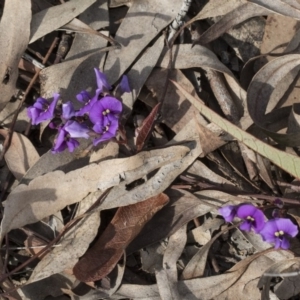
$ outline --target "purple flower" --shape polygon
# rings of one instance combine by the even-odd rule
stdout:
[[[130,85],[129,87],[128,77],[125,75],[123,75],[121,80],[120,85],[119,83],[120,89],[122,94],[126,92],[129,93],[131,92]]]
[[[227,222],[231,222],[234,218],[236,216],[237,206],[229,205],[227,206],[225,206],[219,209],[220,214],[221,214],[226,221]]]
[[[290,245],[289,240],[290,237],[295,237],[298,233],[298,227],[292,223],[293,222],[289,219],[283,218],[279,218],[277,219],[269,220],[265,225],[263,229],[260,232],[261,235],[264,241],[275,244],[275,249],[281,248],[284,249],[288,249]]]
[[[91,98],[90,94],[86,91],[84,91],[86,90],[82,91],[78,94],[76,96],[77,100],[84,103],[88,102]]]
[[[53,148],[52,149],[52,153],[58,153],[63,151],[68,148],[69,152],[73,152],[79,145],[79,142],[73,138],[71,138],[66,130],[63,127],[59,129],[59,132]]]
[[[244,220],[244,221],[240,226],[240,230],[250,231],[253,226],[254,231],[256,232],[260,232],[263,228],[265,224],[264,220],[265,218],[263,213],[261,210],[250,204],[243,204],[238,207],[237,211],[236,216]]]
[[[89,114],[92,107],[98,100],[99,96],[101,92],[99,88],[97,91],[96,89],[96,93],[94,97],[90,99],[91,98],[87,98],[87,94],[81,98],[84,102],[85,100],[85,105],[74,115],[79,116],[84,116],[85,114]],[[77,94],[77,99],[79,98]],[[82,91],[81,93],[83,93]]]
[[[27,110],[28,117],[30,118],[33,125],[37,125],[44,121],[51,120],[54,116],[54,112],[58,101],[60,96],[59,94],[55,93],[53,97],[53,101],[50,103],[45,99],[41,97],[38,98],[33,106],[29,107]]]
[[[52,150],[52,153],[58,153],[63,151],[68,148],[69,151],[72,152],[79,146],[79,142],[74,138],[89,138],[88,132],[90,131],[86,126],[82,125],[75,121],[68,121],[64,126],[59,128],[59,132],[54,146]]]
[[[111,89],[111,85],[108,83],[106,75],[95,68],[96,77],[98,89],[102,92],[107,92]]]
[[[280,209],[284,207],[284,203],[281,199],[277,198],[274,200],[274,205],[276,205],[279,209],[280,207]]]
[[[75,110],[73,104],[69,101],[66,103],[62,104],[62,118],[66,120],[68,120],[74,116],[75,116]]]
[[[122,103],[118,100],[115,98],[110,96],[106,96],[100,100],[95,103],[94,104],[91,108],[89,115],[90,121],[94,124],[100,123],[100,124],[104,123],[104,119],[108,117],[113,117],[117,118],[118,116],[122,111]]]
[[[73,121],[68,121],[64,126],[64,130],[68,132],[71,138],[84,138],[88,139],[90,137],[88,133],[90,132],[90,130],[87,126],[77,123],[79,122]]]
[[[94,125],[93,128],[93,129],[95,132],[100,134],[100,137],[93,140],[93,143],[95,146],[101,142],[102,142],[106,141],[116,136],[117,131],[119,126],[118,119],[112,116],[109,116],[102,121],[104,122],[99,122]]]

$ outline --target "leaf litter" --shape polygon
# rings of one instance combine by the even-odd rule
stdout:
[[[11,0],[0,4],[1,57],[0,61],[1,83],[0,119],[1,149],[1,299],[272,299],[295,299],[299,292],[297,285],[299,274],[299,241],[297,237],[299,222],[299,197],[297,191],[300,177],[298,80],[299,62],[299,18],[300,5],[298,1],[264,0],[195,1],[190,0],[162,1],[51,0],[18,2]],[[244,222],[253,222],[250,211],[245,221],[237,221],[244,206],[264,212],[264,233],[243,230]],[[276,224],[272,237],[267,237],[265,227]],[[51,112],[51,99],[59,92],[58,103]],[[33,121],[48,116],[42,123]],[[281,222],[288,224],[282,231]]]

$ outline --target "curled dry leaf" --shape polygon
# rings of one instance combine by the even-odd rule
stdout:
[[[56,6],[45,9],[33,15],[31,24],[31,28],[30,32],[31,34],[30,39],[30,43],[32,43],[38,39],[68,23],[69,22],[93,4],[97,0],[88,0],[84,1],[78,0],[72,0],[74,1],[64,3]]]
[[[258,289],[263,289],[262,294],[262,299],[270,299],[269,294],[271,288],[270,287],[274,278],[277,277],[282,277],[283,279],[275,288],[275,294],[280,298],[290,298],[297,295],[299,292],[299,285],[295,282],[299,282],[299,267],[300,265],[299,258],[290,258],[285,260],[274,263],[267,269],[265,271],[263,275],[260,279],[257,285]]]
[[[0,86],[1,93],[0,106],[0,111],[10,99],[15,91],[15,86],[18,75],[18,64],[28,44],[30,32],[31,12],[31,0],[25,0],[21,3],[17,0],[12,0],[8,1],[5,1],[3,12],[0,25],[0,79],[1,77]]]
[[[168,196],[164,194],[160,194],[143,201],[132,205],[119,208],[116,214],[104,232],[97,241],[85,254],[74,267],[73,272],[77,279],[84,282],[95,281],[101,279],[111,272],[121,257],[128,244],[133,240],[155,213],[161,209],[169,200]]]
[[[150,172],[165,165],[171,165],[184,157],[189,152],[189,148],[185,146],[174,146],[163,149],[142,152],[132,157],[121,159],[114,159],[100,162],[99,164],[93,164],[70,172],[66,174],[61,171],[52,172],[36,178],[31,181],[29,185],[21,184],[14,189],[10,194],[5,204],[4,215],[1,225],[1,238],[6,233],[12,229],[22,227],[27,224],[36,222],[62,209],[66,206],[81,201],[88,193],[97,191],[99,187],[105,189],[118,184],[122,181],[126,191],[126,184],[138,179]],[[72,197],[68,196],[70,191],[72,191]],[[147,197],[139,200],[140,201],[147,199]],[[122,205],[126,205],[125,201]],[[117,204],[115,207],[121,206]]]
[[[268,125],[266,122],[265,113],[272,95],[277,85],[281,82],[283,83],[279,92],[281,96],[283,91],[285,91],[289,88],[290,82],[284,80],[288,73],[295,69],[294,76],[298,74],[298,70],[300,63],[300,54],[290,54],[275,59],[267,64],[259,71],[257,73],[252,80],[249,86],[247,96],[248,111],[255,124],[261,128],[265,133],[281,144],[289,146],[300,146],[300,132],[286,134],[282,134],[274,132],[268,129]],[[272,103],[273,108],[277,103]]]
[[[10,145],[4,156],[6,162],[9,169],[13,174],[17,180],[21,180],[25,174],[27,170],[31,167],[38,161],[40,157],[35,148],[32,144],[27,137],[19,133],[13,132],[12,139]],[[0,133],[4,138],[8,135],[8,131],[4,129],[0,129]]]
[[[198,101],[192,96],[188,93],[177,83],[173,82],[176,86],[194,105],[202,114],[212,122],[213,122],[250,148],[261,155],[267,158],[272,162],[284,170],[297,178],[300,178],[300,159],[297,157],[288,153],[279,150],[261,141],[250,134],[244,131],[231,123],[225,119],[221,117],[216,113]]]
[[[209,43],[219,37],[231,28],[244,21],[256,16],[260,16],[269,14],[271,12],[262,7],[258,7],[258,6],[251,3],[246,3],[229,12],[216,23],[212,26],[205,32],[201,36],[199,39],[194,41],[194,43],[198,43],[205,44]]]
[[[199,45],[192,46],[192,44],[181,44],[179,45],[174,45],[173,50],[174,55],[173,62],[173,67],[176,69],[185,69],[197,67],[209,68],[220,72],[225,73],[233,77],[235,76],[232,73],[224,64],[220,62],[217,56],[210,50],[203,46]],[[166,47],[157,63],[157,67],[167,68],[169,61],[169,54]]]

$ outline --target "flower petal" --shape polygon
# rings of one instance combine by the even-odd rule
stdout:
[[[76,96],[77,100],[84,103],[88,102],[91,98],[92,98],[88,92],[84,90],[85,91],[82,91],[78,94]]]
[[[53,96],[53,100],[49,106],[45,111],[41,112],[39,116],[36,119],[36,124],[38,124],[44,121],[46,121],[52,119],[54,116],[54,112],[58,101],[60,96],[59,94],[55,93]]]
[[[100,91],[102,92],[106,90],[109,91],[111,89],[111,85],[108,83],[106,75],[98,70],[99,69],[94,68],[96,76],[96,78],[98,89],[102,90]]]
[[[120,89],[122,94],[126,92],[129,93],[131,92],[130,85],[129,87],[128,77],[125,75],[123,75],[121,79],[120,85],[119,83]]]
[[[63,128],[60,128],[58,134],[57,138],[56,138],[54,147],[52,149],[52,153],[58,153],[64,151],[67,147],[66,143],[65,142],[65,137],[67,133]]]
[[[66,142],[69,152],[73,152],[79,145],[79,142],[76,140],[72,138],[71,138],[67,141]]]
[[[246,221],[243,222],[239,227],[240,229],[248,232],[250,231],[253,224],[250,222],[246,220]]]
[[[263,240],[271,243],[275,242],[276,239],[275,232],[279,231],[278,230],[277,225],[275,221],[276,220],[268,220],[270,221],[266,222],[264,228],[258,233],[262,236]]]
[[[88,127],[78,123],[79,122],[73,121],[69,121],[65,124],[64,129],[64,130],[68,132],[71,138],[84,138],[88,139],[89,137],[89,131],[90,131]]]
[[[84,116],[86,114],[90,114],[92,108],[94,104],[98,102],[98,99],[100,94],[100,90],[96,90],[96,93],[94,97],[87,101],[83,107],[77,112],[74,114],[77,116]]]
[[[105,96],[99,101],[105,110],[109,109],[111,113],[114,114],[120,114],[122,111],[122,103],[117,99],[113,97],[109,96]]]
[[[75,117],[75,110],[73,104],[72,105],[71,101],[67,101],[69,102],[62,104],[62,117],[67,120],[73,117],[74,115]]]
[[[94,146],[98,145],[101,142],[103,142],[111,139],[115,136],[113,135],[109,132],[104,133],[100,138],[98,138],[94,139],[93,142]]]
[[[227,205],[229,206],[225,206],[218,209],[220,210],[218,210],[223,217],[226,221],[227,222],[231,222],[234,218],[236,214],[236,206],[231,205]]]
[[[239,206],[237,210],[237,215],[239,218],[244,219],[248,217],[249,216],[253,216],[253,215],[258,209],[254,206],[251,204],[243,204]]]
[[[298,233],[298,227],[295,225],[293,223],[290,219],[284,218],[279,218],[274,220],[279,231],[280,230],[281,230],[286,234],[292,237],[295,237]]]

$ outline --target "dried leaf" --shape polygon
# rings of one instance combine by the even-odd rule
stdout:
[[[193,21],[220,16],[220,15],[224,15],[238,8],[241,4],[245,3],[245,0],[229,0],[224,2],[223,0],[213,0],[215,1],[211,1],[207,2],[200,12],[192,19]]]
[[[290,80],[285,79],[290,71],[293,71],[291,80],[297,75],[300,63],[300,54],[290,54],[275,59],[267,64],[259,71],[257,73],[252,80],[249,86],[247,95],[248,111],[255,124],[261,128],[265,133],[281,144],[292,146],[300,146],[300,133],[281,134],[272,131],[268,129],[268,126],[265,122],[265,111],[270,108],[269,102],[276,86],[282,81],[282,84],[278,94],[281,95],[275,98],[280,101],[280,96],[286,91],[290,84]],[[277,103],[271,103],[273,108]]]
[[[136,140],[136,145],[137,151],[141,151],[143,147],[145,142],[149,136],[154,125],[154,124],[157,114],[160,104],[159,102],[152,110],[148,116],[144,120],[141,126],[136,130],[138,130],[138,134]]]
[[[292,258],[288,259],[274,263],[265,271],[263,276],[262,276],[257,284],[258,288],[263,289],[262,294],[262,299],[270,299],[269,294],[271,285],[274,277],[282,277],[283,279],[275,288],[275,294],[280,298],[290,298],[297,295],[299,292],[299,287],[297,283],[295,283],[299,281],[299,258]]]
[[[196,109],[183,97],[177,92],[173,85],[169,84],[167,88],[166,95],[161,108],[162,121],[172,129],[176,133],[186,126],[186,125],[191,119],[195,118],[196,113]],[[165,79],[169,74],[169,78],[179,82],[192,94],[197,98],[197,94],[192,84],[184,75],[180,70],[171,70],[168,75],[168,70],[159,69],[155,69],[151,74],[146,83],[146,87],[155,95],[157,99],[161,99],[165,89]],[[147,103],[147,98],[143,101]]]
[[[212,26],[204,33],[202,34],[200,38],[194,41],[194,45],[196,43],[206,44],[214,40],[233,27],[252,17],[266,15],[270,13],[270,12],[262,7],[259,7],[250,3],[245,3],[233,10],[228,13]]]
[[[199,277],[203,277],[207,260],[209,250],[212,245],[223,233],[224,232],[221,232],[217,234],[206,244],[195,254],[186,266],[183,271],[181,277],[181,279],[190,279]]]
[[[179,159],[160,168],[156,174],[145,183],[136,187],[128,192],[126,186],[123,182],[117,186],[115,186],[100,206],[101,210],[132,204],[145,200],[158,194],[166,190],[167,187],[174,181],[176,177],[180,174],[200,155],[201,149],[198,140],[190,142],[185,142],[184,145],[190,148],[190,152],[185,156]]]
[[[78,158],[82,150],[86,148],[87,145],[86,140],[83,140],[78,148],[72,153],[67,151],[54,155],[50,150],[40,157],[40,158],[27,172],[22,179],[20,183],[27,184],[33,179],[55,170],[60,170],[66,173],[71,171],[75,169],[78,169],[87,165],[88,163],[88,158]]]
[[[27,283],[30,283],[41,280],[50,276],[68,269],[71,269],[78,260],[85,252],[89,246],[89,245],[94,239],[98,232],[98,228],[100,224],[100,215],[96,213],[87,216],[83,219],[70,230],[64,236],[57,247],[53,248],[51,252],[46,255],[38,264],[34,269]],[[91,198],[87,197],[80,202],[76,216],[83,214],[92,206],[93,202]]]
[[[194,195],[186,191],[178,189],[170,189],[166,191],[171,201],[159,212],[152,219],[144,228],[134,241],[130,244],[127,250],[128,254],[132,253],[149,245],[159,241],[178,231],[182,226],[195,218],[202,216],[212,211],[212,208],[230,203],[234,204],[238,204],[238,197],[236,197],[226,193],[218,191],[203,191]],[[209,200],[214,203],[207,202]]]
[[[199,102],[176,83],[174,82],[176,86],[191,102],[202,114],[212,122],[213,122],[250,148],[261,155],[267,158],[275,164],[284,170],[297,178],[300,178],[300,159],[297,157],[288,153],[279,150],[263,142],[229,122],[201,103]]]
[[[176,162],[184,157],[189,150],[186,146],[173,146],[168,148],[139,153],[135,156],[123,159],[115,159],[104,161],[98,164],[93,164],[71,172],[66,174],[61,171],[52,172],[36,178],[31,181],[28,186],[24,184],[18,185],[10,194],[5,204],[4,215],[1,225],[1,232],[2,236],[13,228],[18,228],[30,223],[36,222],[62,209],[66,206],[80,201],[90,192],[94,192],[98,189],[98,185],[106,189],[114,185],[118,185],[122,181],[124,187],[129,183],[164,165],[170,165],[170,162]],[[149,198],[139,199],[135,198],[136,202]],[[123,205],[131,204],[124,201]],[[72,197],[68,194],[71,189]],[[119,198],[114,200],[118,202]],[[115,207],[121,206],[118,204]],[[129,196],[130,193],[126,192]]]
[[[38,300],[42,300],[46,299],[51,296],[56,298],[61,295],[63,295],[62,288],[66,288],[73,285],[75,281],[74,276],[63,274],[56,274],[43,280],[36,283],[29,284],[21,287],[20,288],[25,297],[22,297],[22,300],[29,300],[33,299]]]
[[[38,161],[40,157],[35,148],[32,144],[28,139],[28,138],[23,135],[19,133],[13,132],[12,138],[10,146],[4,156],[9,169],[13,174],[17,180],[21,180],[25,174],[27,170],[31,167]],[[8,131],[4,129],[0,129],[0,134],[5,138],[7,135]]]
[[[84,282],[95,281],[101,279],[111,272],[121,257],[128,244],[130,243],[157,211],[158,211],[168,202],[169,198],[164,194],[160,194],[144,201],[132,205],[119,208],[116,214],[104,232],[97,241],[84,255],[74,267],[73,272],[77,279]]]
[[[62,99],[71,101],[75,109],[79,109],[81,105],[79,101],[77,101],[76,96],[80,91],[85,90],[93,93],[96,89],[96,80],[94,70],[94,68],[102,68],[105,53],[100,50],[106,46],[108,41],[93,35],[82,35],[77,33],[72,46],[66,60],[59,64],[55,64],[49,67],[45,68],[40,72],[41,86],[41,95],[45,98],[51,98],[54,93],[60,93]],[[87,53],[87,49],[92,50]],[[60,81],[56,79],[60,77]]]
[[[105,71],[111,83],[115,83],[126,70],[133,62],[141,52],[161,31],[164,28],[172,21],[180,10],[182,2],[181,0],[168,0],[164,1],[154,0],[151,1],[143,0],[134,1],[118,30],[115,37],[116,41],[122,45],[121,49],[109,53],[107,59],[105,66]]]
[[[249,0],[247,1],[256,4],[276,13],[277,13],[294,18],[300,20],[300,7],[299,3],[295,0],[284,0],[286,1],[278,0]]]
[[[160,269],[155,271],[155,275],[159,294],[162,300],[166,300],[170,299],[175,300],[180,300],[182,299],[177,290],[177,288],[176,283],[171,282],[165,269]]]
[[[143,54],[139,60],[131,67],[130,71],[126,74],[129,80],[130,86],[132,93],[125,93],[122,97],[123,102],[130,111],[125,111],[125,114],[128,115],[130,114],[134,103],[146,81],[155,66],[155,64],[161,54],[162,50],[164,46],[164,38],[162,35],[153,45],[153,46],[148,48]]]
[[[84,1],[76,0],[72,0],[74,1],[64,3],[56,6],[45,9],[33,15],[31,25],[30,43],[32,43],[38,39],[68,23],[69,22],[93,4],[97,0],[88,0]]]
[[[178,69],[185,69],[198,67],[209,68],[220,72],[225,73],[233,77],[235,76],[232,73],[224,64],[220,62],[217,56],[210,50],[203,46],[199,45],[192,46],[192,44],[181,44],[179,45],[174,45],[173,50],[173,68]],[[164,49],[164,50],[157,64],[158,67],[167,68],[169,61],[169,56],[168,49]]]
[[[0,43],[1,47],[0,56],[0,88],[1,92],[0,111],[11,98],[15,91],[15,86],[18,75],[18,64],[28,44],[30,32],[31,12],[31,0],[24,0],[20,5],[20,1],[16,0],[5,1],[5,3],[0,25]]]
[[[178,286],[177,277],[178,277],[177,272],[177,262],[183,251],[187,240],[186,225],[184,225],[169,238],[168,245],[165,251],[162,264],[162,268],[158,269],[155,273],[158,287],[160,295],[162,299],[176,299],[180,300],[181,298],[178,291],[177,284]]]

